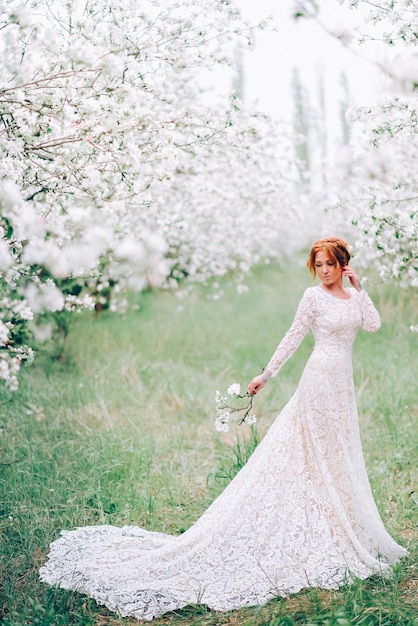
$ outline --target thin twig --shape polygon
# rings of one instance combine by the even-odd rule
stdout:
[[[9,467],[14,464],[20,462],[24,460],[22,459],[16,459],[16,460],[8,462],[0,462],[0,466],[7,466]]]
[[[239,423],[240,426],[243,422],[244,423],[252,408],[254,395],[250,395],[247,391],[247,393],[243,395],[238,395],[234,397],[241,398],[239,399],[249,398],[248,402],[245,406],[241,407],[236,407],[226,404],[224,404],[219,408],[224,409],[228,409],[232,413],[238,412],[245,411]]]

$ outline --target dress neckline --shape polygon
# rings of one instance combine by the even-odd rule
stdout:
[[[322,288],[320,284],[318,287],[318,288],[320,291],[332,298],[336,300],[345,301],[350,301],[352,298],[352,294],[346,289],[344,289],[345,293],[349,294],[349,297],[347,298],[341,298],[337,296],[336,296]]]

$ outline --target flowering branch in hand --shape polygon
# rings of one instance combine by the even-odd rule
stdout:
[[[215,422],[215,427],[218,432],[228,432],[230,429],[230,420],[232,415],[236,413],[242,414],[238,425],[245,423],[252,426],[256,421],[256,415],[251,413],[252,409],[253,401],[254,396],[246,392],[245,394],[241,394],[240,383],[232,383],[227,390],[227,395],[222,395],[221,392],[217,389],[215,399],[217,407],[217,414]],[[232,398],[243,399],[247,399],[247,403],[242,406],[234,406]]]

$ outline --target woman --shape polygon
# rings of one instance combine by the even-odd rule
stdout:
[[[317,273],[322,284],[306,289],[291,327],[279,345],[262,375],[255,377],[248,386],[251,394],[258,392],[294,352],[309,329],[314,331],[315,347],[302,375],[298,388],[246,465],[196,523],[180,537],[151,532],[132,526],[121,528],[102,526],[81,528],[68,532],[52,544],[48,563],[41,568],[41,580],[88,594],[114,611],[147,620],[192,603],[200,602],[220,611],[264,603],[272,597],[296,592],[305,587],[337,588],[355,576],[363,579],[377,573],[389,573],[389,565],[407,554],[385,531],[373,499],[364,463],[359,434],[351,364],[351,348],[358,329],[377,331],[380,325],[379,315],[349,264],[350,255],[346,242],[336,238],[328,238],[314,242],[307,264],[314,277]],[[343,289],[343,275],[349,279],[353,288]]]

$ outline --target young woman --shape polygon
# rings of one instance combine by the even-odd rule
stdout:
[[[407,553],[386,533],[373,499],[365,467],[360,439],[351,363],[351,348],[358,330],[377,331],[380,325],[379,315],[349,264],[350,254],[346,243],[334,237],[314,242],[307,265],[314,276],[319,275],[321,284],[305,291],[291,327],[279,345],[263,373],[250,381],[249,390],[253,395],[264,387],[296,349],[310,328],[314,332],[315,346],[302,375],[298,388],[245,466],[196,523],[181,536],[171,536],[134,527],[92,526],[65,532],[52,544],[48,562],[41,569],[41,578],[47,583],[86,593],[116,612],[147,620],[192,603],[203,603],[219,611],[264,603],[275,596],[294,593],[305,587],[337,588],[354,577],[365,578],[377,573],[387,574],[391,565]],[[343,288],[344,275],[351,281],[352,288]]]

